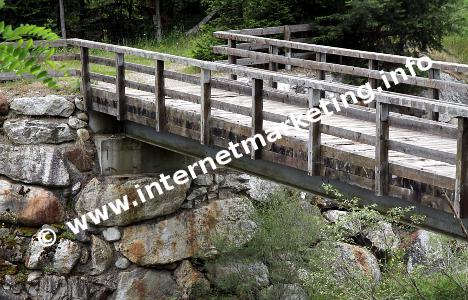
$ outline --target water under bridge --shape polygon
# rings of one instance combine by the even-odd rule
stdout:
[[[80,53],[57,56],[59,60],[75,60],[80,62],[80,69],[70,71],[72,75],[81,76],[81,91],[91,118],[91,124],[102,122],[123,132],[127,137],[189,156],[200,157],[213,156],[231,142],[237,142],[270,128],[278,127],[291,114],[303,115],[321,99],[329,95],[356,91],[357,86],[330,80],[330,75],[369,81],[376,90],[381,76],[378,70],[384,66],[390,70],[406,64],[407,57],[317,45],[307,43],[308,24],[266,28],[216,32],[215,37],[227,40],[227,45],[213,47],[216,53],[227,55],[227,61],[209,62],[133,48],[77,39],[60,40],[55,46],[80,48]],[[460,237],[464,236],[461,221],[468,227],[468,85],[462,82],[445,80],[441,74],[468,74],[468,65],[435,61],[430,72],[407,79],[405,85],[426,92],[424,97],[396,91],[378,92],[373,106],[352,105],[331,116],[301,128],[292,127],[283,138],[260,149],[254,156],[234,160],[227,166],[314,193],[323,194],[322,183],[330,183],[347,196],[361,198],[364,204],[376,204],[383,210],[393,207],[416,206],[415,212],[428,216],[422,226]],[[448,90],[456,92],[459,102],[441,101],[441,94]],[[91,72],[95,64],[113,68],[113,75]],[[149,63],[128,62],[127,57],[136,57]],[[442,116],[449,116],[453,122],[442,122]],[[299,93],[298,89],[306,89],[308,93]]]

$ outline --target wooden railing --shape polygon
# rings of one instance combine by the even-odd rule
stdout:
[[[356,86],[285,74],[243,66],[217,62],[210,62],[133,48],[77,39],[70,39],[65,42],[71,47],[79,47],[80,56],[68,55],[67,59],[80,59],[82,68],[71,72],[81,77],[81,88],[88,110],[93,110],[91,80],[115,84],[116,90],[116,108],[108,111],[119,120],[125,120],[127,98],[125,88],[131,88],[155,94],[154,108],[156,121],[155,131],[164,131],[167,125],[165,97],[170,97],[200,104],[200,144],[210,144],[211,109],[215,108],[251,117],[251,135],[263,132],[263,121],[283,122],[287,118],[283,115],[265,111],[263,107],[263,99],[267,99],[309,108],[317,106],[325,91],[343,94],[347,92],[357,92]],[[370,112],[355,106],[343,110],[343,113],[372,117],[376,125],[376,137],[316,122],[305,128],[309,130],[307,170],[311,176],[319,175],[321,158],[321,133],[375,146],[375,194],[384,195],[389,193],[391,174],[414,180],[424,182],[423,178],[413,174],[406,174],[405,170],[389,163],[389,150],[449,163],[456,166],[456,182],[442,180],[431,184],[454,191],[454,203],[458,214],[463,218],[468,217],[468,105],[456,103],[446,103],[433,99],[376,91],[376,112]],[[457,150],[456,154],[424,148],[419,146],[391,140],[389,136],[389,126],[421,128],[421,132],[428,132],[457,139]],[[389,113],[390,106],[398,106],[450,114],[458,118],[457,126]],[[212,99],[210,91],[214,88],[237,92],[252,96],[252,104],[249,110],[234,103],[228,103]],[[187,83],[200,85],[200,96],[174,90],[164,84],[167,78]],[[306,87],[310,92],[306,95],[299,95],[265,87],[264,83],[275,82]],[[199,76],[185,74],[164,69],[168,62],[201,68]],[[127,70],[156,76],[154,85],[146,84],[126,79]],[[115,67],[116,77],[90,72],[90,64],[97,64]],[[435,62],[433,66],[445,70],[467,71],[468,65]],[[153,67],[124,61],[127,55],[148,59],[154,62]],[[90,48],[113,53],[116,59],[112,59],[90,55]],[[401,57],[382,55],[382,57],[372,54],[375,60],[386,59],[395,62],[406,62]],[[251,85],[227,79],[232,75],[251,79]],[[252,159],[262,159],[260,150],[252,153]],[[439,80],[427,79],[433,84]],[[334,53],[338,50],[328,49]]]
[[[214,37],[227,40],[227,46],[214,46],[214,53],[227,55],[229,63],[244,65],[262,65],[267,64],[270,70],[278,71],[278,64],[283,64],[287,70],[293,66],[317,71],[317,79],[325,80],[325,72],[330,72],[368,79],[373,88],[377,88],[379,80],[385,75],[391,79],[390,72],[378,72],[383,65],[392,69],[405,65],[409,57],[372,52],[333,47],[307,43],[308,38],[293,39],[293,33],[298,32],[304,33],[313,29],[311,25],[296,25],[265,28],[224,31],[215,32]],[[432,90],[432,99],[440,99],[439,90],[450,88],[458,91],[468,99],[468,85],[458,82],[442,80],[440,76],[441,71],[468,74],[468,66],[462,64],[434,61],[432,68],[427,72],[426,77],[418,76],[405,78],[400,74],[396,75],[397,79],[405,84]],[[273,35],[283,33],[285,39],[272,38],[265,35]],[[438,120],[438,112],[430,112],[431,119]],[[274,82],[269,86],[276,87]],[[367,63],[367,68],[361,66]],[[346,59],[346,64],[342,63]]]

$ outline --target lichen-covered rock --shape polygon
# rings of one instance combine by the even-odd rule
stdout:
[[[53,248],[45,246],[39,240],[35,234],[30,242],[25,261],[25,267],[29,269],[35,269],[37,270],[49,265],[52,260],[53,254]]]
[[[80,258],[81,254],[81,248],[79,244],[75,242],[71,241],[67,239],[61,239],[56,248],[53,260],[53,268],[55,272],[62,274],[68,274],[73,268],[77,263]]]
[[[250,289],[260,289],[269,285],[269,272],[267,266],[260,261],[255,261],[244,259],[230,259],[226,260],[218,260],[207,265],[207,275],[210,281],[219,289],[228,292],[235,291],[238,286],[241,285]]]
[[[170,272],[166,271],[160,271],[142,268],[138,268],[130,272],[123,272],[119,274],[119,280],[115,300],[143,300],[166,299],[179,299],[180,291],[179,291],[176,283],[172,277]]]
[[[174,189],[163,194],[159,195],[155,188],[153,189],[154,199],[148,199],[143,205],[140,200],[134,185],[138,185],[147,196],[144,186],[160,179],[158,178],[148,178],[150,177],[128,180],[124,181],[116,177],[107,177],[103,179],[94,178],[82,189],[75,207],[76,211],[81,214],[100,208],[104,205],[116,199],[122,199],[123,196],[127,195],[129,203],[132,207],[126,212],[124,212],[119,215],[114,215],[107,221],[100,224],[106,226],[124,226],[136,222],[170,214],[178,210],[185,199],[188,185],[177,185],[170,181],[168,182],[174,185]],[[139,205],[135,207],[132,206],[133,201],[138,201]]]
[[[193,181],[194,184],[202,186],[208,186],[212,184],[213,184],[213,175],[209,174],[199,174]]]
[[[327,267],[331,270],[338,280],[346,278],[350,276],[357,276],[356,279],[360,276],[364,276],[376,282],[380,281],[381,273],[377,259],[370,251],[362,247],[357,246],[341,242],[320,242],[314,249],[314,254],[319,255],[319,257],[327,257]]]
[[[93,235],[91,237],[91,257],[92,269],[90,273],[92,275],[97,275],[101,274],[105,271],[111,266],[113,259],[113,252],[111,247],[108,243]]]
[[[81,129],[86,127],[87,125],[87,123],[86,122],[79,119],[77,117],[71,116],[68,120],[68,124],[71,128],[76,129]]]
[[[81,111],[86,111],[86,105],[83,99],[77,98],[75,98],[74,101],[74,103],[77,109]]]
[[[445,243],[447,238],[439,234],[420,229],[410,234],[408,238],[408,244],[405,257],[407,262],[407,269],[410,274],[418,266],[425,266],[435,268],[442,265],[447,252]]]
[[[11,141],[17,144],[24,144],[28,145],[33,144],[58,144],[75,140],[76,136],[75,134],[66,123],[58,120],[51,120],[49,119],[45,120],[23,119],[15,119],[11,120],[7,120],[4,124],[3,127],[6,134]]]
[[[115,263],[115,267],[119,269],[127,269],[130,265],[131,264],[129,260],[126,258],[122,256],[118,258]]]
[[[42,277],[39,283],[39,287],[37,293],[38,299],[45,300],[52,300],[75,299],[90,299],[89,294],[89,288],[86,282],[83,278],[77,277],[71,277],[67,279],[62,276],[51,275],[47,275]]]
[[[307,292],[300,286],[296,284],[275,284],[277,285],[272,285],[265,289],[261,290],[259,296],[259,300],[305,300],[309,299]]]
[[[7,222],[13,221],[25,225],[33,226],[63,222],[65,212],[61,203],[53,193],[43,188],[12,183],[8,180],[0,179],[0,221]]]
[[[23,146],[16,146],[0,143],[0,173],[12,179],[27,183],[38,184],[46,186],[55,186],[59,187],[68,186],[70,182],[69,174],[63,161],[61,152],[53,146],[41,146],[37,145]]]
[[[223,238],[226,243],[235,247],[239,247],[251,239],[257,227],[252,218],[254,207],[248,199],[238,198],[215,201],[205,206],[190,211],[186,211],[156,223],[150,223],[132,226],[124,228],[122,237],[119,243],[119,250],[134,263],[145,266],[159,264],[166,264],[182,260],[191,257],[204,257],[211,256],[216,250],[213,245],[214,237]]]
[[[74,104],[63,97],[54,95],[49,95],[44,97],[32,97],[16,98],[11,101],[10,105],[10,109],[17,114],[33,116],[52,116],[69,117],[73,112],[75,108]]]
[[[253,176],[249,176],[248,185],[249,183],[249,189],[248,193],[251,198],[257,201],[262,202],[267,202],[271,197],[274,192],[279,189],[280,185],[274,182],[266,180]]]
[[[195,269],[192,265],[189,260],[184,260],[178,267],[174,272],[174,276],[177,283],[182,289],[182,299],[201,299],[205,297],[210,291],[210,284],[208,280],[204,277],[202,273]]]

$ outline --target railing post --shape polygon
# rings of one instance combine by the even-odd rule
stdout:
[[[316,61],[319,62],[326,62],[326,53],[321,53],[317,52],[316,55]],[[321,70],[318,70],[317,73],[317,79],[320,80],[325,80],[326,76],[325,71]],[[325,96],[325,91],[321,91],[320,94],[323,99]]]
[[[211,106],[211,71],[206,69],[201,69],[201,102],[200,100],[201,107],[201,117],[200,130],[201,134],[200,139],[201,144],[210,144],[210,128]]]
[[[290,41],[292,37],[291,34],[290,26],[286,25],[284,27],[284,40],[289,41]],[[285,48],[285,55],[287,58],[291,58],[292,56],[292,50],[291,48],[287,48],[286,50]],[[292,68],[291,65],[285,65],[285,69],[289,71]]]
[[[378,101],[376,103],[376,130],[375,153],[375,189],[376,195],[380,196],[387,195],[389,190],[389,166],[388,155],[389,125],[388,121],[389,111],[389,105]]]
[[[455,198],[454,205],[456,214],[461,218],[468,218],[468,118],[458,117],[457,145],[456,166]]]
[[[278,47],[276,46],[270,45],[269,48],[269,54],[276,55],[278,55]],[[277,71],[278,69],[278,64],[274,62],[270,62],[269,65],[269,70],[272,71]],[[272,80],[271,79],[268,83],[269,86],[273,88],[277,88],[277,82],[275,82]]]
[[[309,128],[308,151],[308,174],[312,176],[316,176],[320,175],[321,160],[321,156],[320,152],[321,148],[321,120],[311,123]],[[320,101],[321,97],[321,91],[316,89],[309,88],[308,97],[308,101],[309,109],[315,108],[319,108]]]
[[[166,118],[165,99],[164,88],[165,84],[164,77],[164,61],[160,60],[156,60],[155,65],[155,100],[156,122],[156,131],[163,131],[166,123]]]
[[[428,73],[429,80],[430,79],[440,79],[440,69],[433,69],[431,68]],[[429,111],[429,118],[430,120],[439,121],[439,112]],[[440,92],[439,89],[432,89],[432,98],[438,100],[440,96]]]
[[[263,79],[258,79],[252,78],[252,108],[251,112],[252,120],[252,138],[257,134],[263,134]],[[251,154],[251,159],[260,159],[262,150],[260,144],[257,150],[255,150],[252,145]]]
[[[378,70],[378,61],[371,59],[369,59],[368,64],[368,69],[371,70]],[[372,88],[372,89],[376,89],[378,86],[378,80],[369,77],[369,82]],[[376,106],[375,101],[373,101],[367,105],[369,106],[367,107],[376,108]]]
[[[115,59],[116,69],[116,90],[117,112],[117,120],[120,121],[124,120],[125,110],[125,74],[124,57],[124,53],[116,53]]]
[[[228,63],[230,64],[234,64],[234,66],[237,62],[237,57],[233,55],[228,55]],[[229,39],[228,42],[228,48],[236,48],[237,44],[236,40]],[[237,80],[237,75],[233,74],[230,74],[231,81],[232,80]]]
[[[86,110],[90,111],[92,107],[91,90],[90,80],[89,59],[89,49],[86,47],[81,47],[80,49],[81,71],[81,92],[83,96],[83,100],[86,105]]]

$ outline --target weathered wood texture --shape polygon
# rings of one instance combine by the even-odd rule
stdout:
[[[468,118],[458,118],[457,148],[456,171],[455,196],[455,201],[454,205],[456,209],[456,213],[463,218],[468,218]]]

